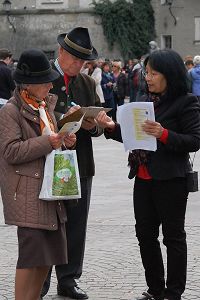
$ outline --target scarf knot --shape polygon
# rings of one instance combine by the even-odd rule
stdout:
[[[39,113],[40,119],[40,123],[41,135],[50,135],[51,133],[55,131],[55,129],[50,115],[46,109],[46,103],[44,99],[42,100],[36,98],[28,94],[27,90],[23,90],[19,92],[21,93],[20,94],[25,103],[27,103],[34,111],[38,111]]]

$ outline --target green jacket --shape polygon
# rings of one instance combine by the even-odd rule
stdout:
[[[58,97],[57,103],[55,109],[55,114],[57,118],[62,114],[67,112],[69,106],[71,101],[72,101],[81,106],[101,106],[100,100],[96,92],[96,87],[95,82],[89,75],[79,73],[76,77],[72,78],[69,83],[69,87],[68,96],[66,93],[64,78],[62,75],[53,83],[54,86],[51,92],[57,95]],[[76,134],[77,136],[77,145],[76,143],[77,157],[79,166],[80,178],[94,176],[95,171],[93,154],[92,143],[92,136],[99,136],[103,133],[103,129],[97,127],[95,131],[88,131],[81,128]],[[52,63],[53,69],[57,70],[53,64]]]

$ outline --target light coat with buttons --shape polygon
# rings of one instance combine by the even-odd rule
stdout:
[[[39,113],[35,111],[21,99],[19,92],[16,88],[13,96],[4,107],[0,109],[0,164],[1,168],[0,177],[0,184],[3,203],[5,223],[22,227],[38,228],[50,230],[58,230],[58,217],[62,223],[66,221],[66,213],[62,201],[44,201],[39,199],[39,194],[42,184],[45,160],[45,156],[53,150],[50,144],[47,136],[41,136],[40,130]],[[53,112],[57,99],[55,95],[50,95],[47,99],[47,105],[49,113],[56,127],[56,122]]]

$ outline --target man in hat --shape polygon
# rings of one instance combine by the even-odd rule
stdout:
[[[68,264],[55,266],[58,282],[57,290],[58,295],[68,297],[74,299],[88,299],[87,295],[82,289],[78,287],[76,280],[80,278],[82,271],[85,243],[87,222],[91,191],[92,181],[94,174],[94,162],[91,137],[98,136],[103,133],[103,130],[97,126],[94,119],[83,120],[81,129],[77,133],[77,141],[76,146],[79,168],[81,184],[81,199],[65,201],[65,205],[67,213],[66,231],[68,247]],[[85,61],[95,60],[98,56],[96,49],[92,45],[87,28],[77,27],[72,30],[68,33],[60,34],[57,39],[58,43],[60,44],[58,57],[52,64],[53,68],[57,70],[61,75],[59,79],[54,82],[54,87],[51,91],[58,96],[57,104],[55,109],[55,113],[58,119],[66,113],[72,102],[80,106],[101,106],[99,98],[96,93],[96,88],[95,81],[88,75],[79,73]],[[49,274],[42,291],[42,297],[48,292],[51,274]]]
[[[7,49],[3,48],[1,49],[0,50],[0,107],[7,102],[7,100],[11,97],[12,93],[15,88],[15,84],[12,78],[11,71],[11,69],[7,66],[11,63],[12,57],[12,53]]]

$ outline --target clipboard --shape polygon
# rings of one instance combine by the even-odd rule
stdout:
[[[66,116],[57,122],[58,127],[62,127],[65,123],[72,122],[79,122],[82,117],[84,116],[84,119],[91,118],[95,118],[101,110],[107,112],[111,110],[112,110],[112,108],[108,108],[92,106],[87,106],[89,107],[82,107],[71,114]]]

